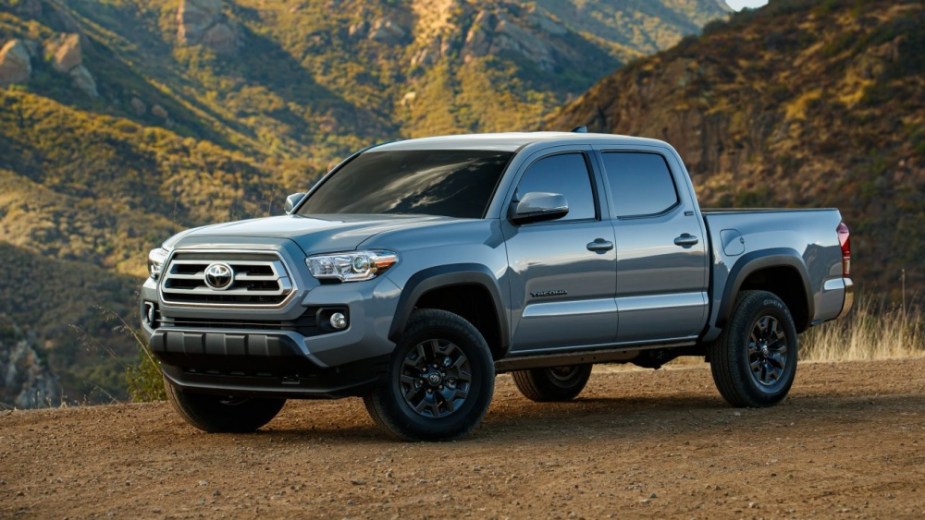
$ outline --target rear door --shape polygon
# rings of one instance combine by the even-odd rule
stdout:
[[[690,339],[696,337],[704,326],[708,302],[708,263],[705,227],[697,212],[686,172],[674,154],[657,147],[598,147],[596,156],[602,169],[612,217],[617,253],[617,275],[616,302],[620,325],[617,336],[618,343],[640,343]]]
[[[614,297],[616,286],[616,257],[614,249],[614,231],[602,202],[602,183],[592,170],[591,147],[561,148],[531,157],[516,184],[516,191],[509,197],[512,201],[529,192],[551,192],[565,195],[569,206],[569,213],[561,219],[517,225],[505,219],[502,225],[508,253],[512,308],[513,351],[518,352],[561,349],[611,343],[615,340],[617,324]]]

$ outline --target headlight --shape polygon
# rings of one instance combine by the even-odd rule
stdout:
[[[398,262],[398,255],[390,251],[359,251],[334,254],[312,256],[305,260],[312,275],[317,279],[335,279],[344,282],[369,280],[382,273],[393,265]]]
[[[165,248],[157,248],[150,251],[148,257],[148,262],[149,276],[154,280],[158,280],[161,274],[163,267],[163,265],[169,253]]]

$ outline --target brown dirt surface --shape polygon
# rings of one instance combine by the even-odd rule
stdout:
[[[494,402],[482,426],[466,439],[450,443],[402,443],[388,439],[367,417],[360,400],[290,402],[276,419],[255,435],[204,434],[184,424],[166,403],[115,405],[35,411],[0,411],[0,518],[194,518],[424,518],[610,518],[925,518],[925,358],[895,361],[802,364],[789,399],[773,409],[731,409],[720,399],[705,365],[684,366],[657,371],[597,369],[584,393],[573,403],[537,404],[520,397],[509,376],[499,376]]]

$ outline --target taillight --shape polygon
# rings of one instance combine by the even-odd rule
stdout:
[[[843,274],[844,278],[850,275],[851,248],[850,243],[850,232],[848,226],[843,222],[841,222],[836,229],[842,253]]]

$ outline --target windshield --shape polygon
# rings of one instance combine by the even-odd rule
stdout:
[[[474,150],[415,150],[411,151],[370,151],[360,155],[345,165],[317,188],[298,211],[298,215],[349,213],[354,214],[421,214],[465,218],[483,218],[493,192],[513,152]]]

